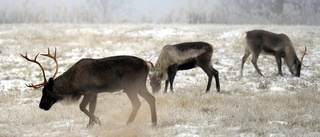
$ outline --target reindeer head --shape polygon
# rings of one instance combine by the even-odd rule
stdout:
[[[46,110],[46,111],[50,109],[52,105],[56,103],[58,101],[63,99],[63,97],[61,95],[57,94],[53,91],[53,85],[54,83],[53,78],[50,78],[48,83],[46,84],[42,90],[42,95],[41,100],[39,106],[42,109]]]
[[[150,84],[152,88],[153,93],[158,93],[161,88],[161,80],[162,74],[159,74],[161,73],[157,70],[156,70],[150,74],[149,75],[150,80]]]
[[[294,59],[293,63],[289,68],[289,72],[290,70],[291,74],[297,77],[300,77],[301,65],[302,64],[297,57],[296,59]]]
[[[31,87],[35,89],[36,89],[40,88],[44,86],[43,90],[42,88],[42,94],[43,92],[39,106],[40,108],[45,110],[49,110],[53,104],[62,99],[62,96],[58,95],[59,94],[54,93],[53,89],[54,81],[53,79],[56,75],[58,71],[58,63],[56,59],[56,49],[53,57],[50,53],[49,47],[48,49],[48,53],[46,54],[41,54],[42,56],[46,56],[53,59],[55,61],[56,65],[56,70],[54,74],[49,80],[49,82],[47,82],[44,70],[41,64],[37,61],[36,60],[39,54],[39,53],[37,54],[33,60],[28,58],[27,54],[26,52],[26,55],[19,54],[28,61],[33,62],[39,65],[41,69],[43,74],[44,82],[36,85],[30,84],[26,84],[27,87]]]
[[[289,62],[287,62],[287,64],[288,68],[289,66],[289,72],[290,70],[291,74],[297,77],[300,77],[300,73],[302,65],[306,67],[309,67],[307,66],[302,63],[303,59],[306,54],[307,49],[306,48],[305,46],[305,50],[301,58],[301,62],[298,58],[294,58],[293,61],[294,62],[289,64]]]

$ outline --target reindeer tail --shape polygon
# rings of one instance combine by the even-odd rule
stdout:
[[[146,63],[148,67],[149,73],[151,71],[152,73],[155,69],[153,63],[149,61],[146,61]]]
[[[245,33],[240,34],[238,38],[238,40],[239,44],[244,45],[246,45],[246,38],[245,40],[247,33],[248,32],[243,32]]]

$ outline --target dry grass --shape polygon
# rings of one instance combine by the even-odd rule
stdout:
[[[297,134],[308,134],[313,132],[318,133],[320,124],[319,111],[319,100],[316,99],[320,97],[318,92],[314,93],[307,92],[309,93],[299,93],[288,96],[289,95],[241,95],[225,94],[203,95],[196,96],[184,95],[173,95],[157,98],[157,104],[159,113],[163,112],[164,116],[160,115],[158,119],[161,119],[159,133],[164,129],[178,125],[195,126],[198,133],[194,134],[209,135],[232,135],[246,134],[265,135],[276,134],[289,136]],[[175,134],[178,135],[184,133],[190,133],[190,129],[187,128]],[[202,131],[201,128],[209,130],[210,131]],[[168,133],[174,133],[170,129]],[[164,99],[166,103],[163,103]]]
[[[190,26],[184,25],[175,26],[165,25],[45,25],[0,25],[0,66],[2,70],[0,74],[0,113],[0,136],[122,136],[272,136],[320,136],[320,94],[318,90],[319,84],[319,53],[320,35],[318,27],[293,26],[239,26],[205,25]],[[19,57],[19,53],[27,53],[32,56],[39,52],[46,52],[46,47],[57,47],[60,66],[58,75],[62,73],[79,59],[85,57],[102,57],[123,54],[135,55],[154,62],[159,52],[164,45],[186,41],[201,41],[212,43],[215,49],[213,57],[213,65],[220,73],[220,80],[222,93],[217,93],[213,81],[211,94],[204,94],[207,78],[200,68],[178,72],[174,85],[174,93],[164,94],[155,94],[158,122],[157,127],[151,127],[150,109],[146,101],[141,98],[142,105],[134,122],[130,125],[125,125],[133,107],[125,93],[120,92],[99,94],[96,114],[102,122],[102,126],[95,126],[89,129],[85,127],[89,119],[78,107],[79,103],[68,105],[64,103],[56,103],[51,110],[46,112],[38,108],[41,92],[40,90],[27,89],[23,84],[31,81],[35,83],[41,82],[42,77],[36,65],[30,65]],[[311,66],[303,69],[301,78],[296,78],[291,76],[286,67],[283,68],[284,77],[277,76],[276,64],[273,57],[267,56],[260,56],[258,65],[266,77],[261,77],[257,74],[249,61],[245,64],[244,77],[239,77],[240,60],[243,54],[243,46],[241,39],[241,32],[256,28],[265,29],[288,34],[295,45],[298,56],[302,54],[303,47],[308,46],[308,54],[305,58],[305,63]],[[40,58],[45,66],[49,66],[54,63],[44,58]],[[54,67],[46,67],[49,78]]]

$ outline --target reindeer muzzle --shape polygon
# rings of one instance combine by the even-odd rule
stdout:
[[[40,109],[44,109],[43,110],[47,111],[52,107],[48,104],[41,104],[39,105]]]

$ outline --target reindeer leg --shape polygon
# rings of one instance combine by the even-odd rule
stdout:
[[[208,81],[206,91],[204,92],[208,93],[210,91],[212,80],[212,76],[211,72],[207,72],[205,69],[205,71],[208,77]]]
[[[93,97],[93,98],[90,103],[89,106],[89,110],[92,115],[94,115],[95,110],[96,106],[97,99],[97,95],[96,93]],[[95,119],[90,119],[89,124],[89,125],[93,125],[95,123],[99,125],[101,125],[101,123],[98,117],[95,117]]]
[[[249,56],[251,54],[249,50],[246,49],[245,52],[244,57],[243,55],[241,66],[241,70],[240,71],[242,77],[243,74],[243,70],[244,64]]]
[[[216,88],[217,92],[220,92],[220,87],[219,76],[219,72],[215,69],[212,67],[213,71],[213,73],[212,71],[214,78],[215,76]]]
[[[176,75],[178,69],[178,65],[171,65],[168,69],[168,74],[170,85],[170,89],[172,93],[173,91],[173,82]]]
[[[155,126],[157,125],[156,107],[155,102],[155,97],[149,93],[146,87],[144,85],[143,88],[140,90],[139,90],[138,94],[143,98],[146,100],[150,107],[151,113],[151,115],[152,125]]]
[[[277,55],[275,55],[276,60],[278,68],[278,74],[282,76],[283,76],[281,67],[282,63],[281,56]]]
[[[257,72],[262,76],[264,76],[261,72],[257,65],[257,61],[259,54],[260,53],[255,53],[254,55],[253,53],[252,62],[252,63]]]
[[[139,100],[136,89],[132,90],[132,89],[130,90],[126,90],[124,91],[128,96],[132,104],[133,108],[133,109],[129,118],[127,122],[127,124],[129,124],[133,122],[134,118],[135,118],[138,111],[141,106],[141,102]]]
[[[168,78],[165,82],[164,94],[165,93],[167,93],[168,83],[169,85],[169,80]],[[168,75],[169,75],[169,74],[168,73]]]
[[[86,107],[89,103],[90,102],[91,102],[94,97],[95,97],[96,93],[87,93],[89,94],[85,94],[81,103],[80,104],[80,110],[86,114],[90,119],[88,126],[88,127],[93,126],[89,124],[94,124],[90,122],[91,120],[96,123],[100,123],[99,119],[92,113],[87,110]]]
[[[212,80],[213,73],[215,73],[210,69],[214,69],[211,67],[210,68],[210,63],[199,63],[199,68],[200,66],[207,75],[208,77],[208,82],[207,87],[205,92],[208,93],[210,91]],[[217,76],[218,78],[218,75]]]

